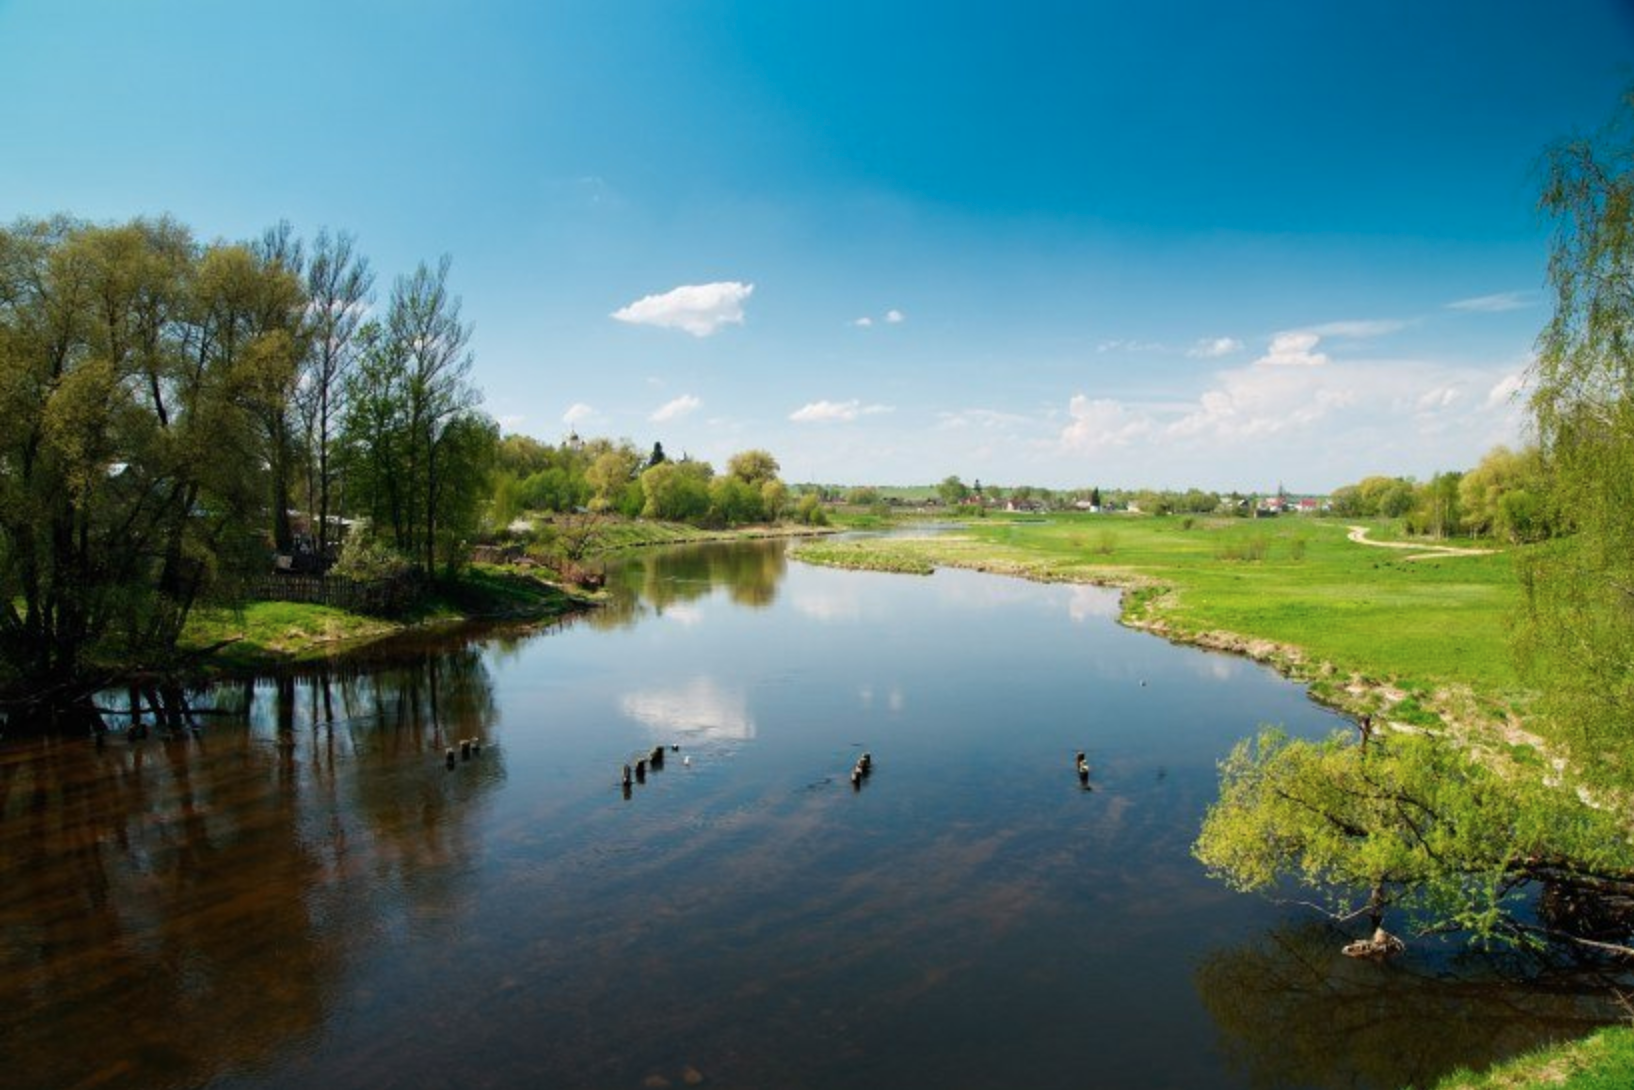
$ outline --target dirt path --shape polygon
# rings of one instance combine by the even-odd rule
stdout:
[[[1451,556],[1472,556],[1489,555],[1497,550],[1490,549],[1427,545],[1415,543],[1374,541],[1368,537],[1368,528],[1361,526],[1349,526],[1348,540],[1356,543],[1369,546],[1414,551],[1414,555],[1401,558],[1408,561]]]

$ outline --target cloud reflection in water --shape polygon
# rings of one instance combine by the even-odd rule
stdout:
[[[746,692],[742,689],[727,690],[710,677],[698,676],[679,688],[649,690],[627,694],[621,701],[621,709],[626,715],[655,732],[665,734],[680,732],[718,741],[743,741],[755,738],[757,727],[749,712]]]

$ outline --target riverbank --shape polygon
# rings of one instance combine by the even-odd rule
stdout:
[[[257,600],[237,609],[201,608],[195,611],[182,640],[181,651],[199,653],[199,673],[203,676],[245,672],[340,655],[410,630],[492,620],[547,621],[597,608],[605,599],[597,592],[565,586],[544,577],[542,569],[510,564],[473,564],[455,581],[442,585],[405,616],[391,618],[355,613],[323,605]],[[706,530],[678,523],[610,518],[596,525],[596,540],[584,559],[592,564],[631,550],[663,546],[784,538],[804,538],[837,532],[833,528],[785,524],[750,526],[724,530]]]
[[[1461,550],[1433,556],[1368,547],[1353,540],[1353,524],[1306,518],[1259,520],[1057,514],[1045,520],[994,517],[936,535],[819,543],[796,548],[794,558],[831,566],[925,573],[940,565],[1044,581],[1102,585],[1123,591],[1122,622],[1168,639],[1248,656],[1308,685],[1313,698],[1356,716],[1367,714],[1408,729],[1454,729],[1472,741],[1529,761],[1538,760],[1539,739],[1523,727],[1532,697],[1521,680],[1509,648],[1509,632],[1521,603],[1511,553]]]
[[[411,611],[400,617],[371,616],[316,604],[256,600],[236,609],[206,608],[195,610],[180,645],[180,651],[199,653],[198,674],[205,678],[333,657],[410,630],[495,620],[547,621],[595,608],[600,602],[595,595],[566,588],[532,574],[481,564],[434,590]]]

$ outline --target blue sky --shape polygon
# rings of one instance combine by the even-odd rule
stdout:
[[[1522,438],[1525,372],[1547,311],[1547,225],[1535,211],[1540,153],[1553,141],[1599,128],[1634,81],[1634,9],[1598,0],[1255,5],[671,0],[504,3],[106,2],[0,0],[0,218],[66,212],[99,221],[170,212],[205,238],[243,239],[284,218],[310,238],[322,225],[351,231],[377,268],[381,301],[392,277],[451,253],[488,411],[508,429],[555,441],[574,428],[716,461],[751,445],[772,450],[790,481],[918,483],[953,475],[1007,485],[1327,489],[1377,472],[1418,476],[1472,465],[1492,445]]]

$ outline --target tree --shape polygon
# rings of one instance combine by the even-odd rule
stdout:
[[[257,441],[256,412],[264,407],[265,380],[288,358],[288,330],[281,320],[289,277],[240,246],[197,247],[184,227],[165,219],[102,228],[63,218],[17,224],[0,232],[0,474],[0,667],[32,692],[55,692],[71,703],[77,686],[93,678],[97,662],[165,662],[195,601],[255,558],[251,528],[266,510],[265,447]]]
[[[1541,455],[1534,445],[1515,452],[1504,446],[1498,446],[1486,454],[1478,465],[1464,474],[1459,484],[1459,503],[1466,529],[1474,536],[1495,536],[1517,543],[1541,540],[1548,535],[1548,523],[1543,514],[1543,499],[1547,492]]]
[[[1602,934],[1588,913],[1563,911],[1602,896],[1634,896],[1634,854],[1615,811],[1585,808],[1572,791],[1544,785],[1539,776],[1501,775],[1434,737],[1400,734],[1355,744],[1340,734],[1318,742],[1296,740],[1270,729],[1238,745],[1222,764],[1220,799],[1211,807],[1192,851],[1211,873],[1240,890],[1269,891],[1291,884],[1305,888],[1316,900],[1303,902],[1342,922],[1365,916],[1376,930],[1393,910],[1424,931],[1459,928],[1477,939],[1524,945],[1555,941],[1634,958],[1625,927],[1615,934]],[[1530,886],[1547,888],[1557,909],[1533,920],[1523,894]]]
[[[389,534],[390,543],[429,575],[440,560],[455,562],[465,535],[460,526],[444,524],[447,514],[460,511],[464,493],[484,494],[483,481],[492,457],[476,448],[498,443],[498,435],[476,408],[481,396],[467,379],[473,362],[467,347],[471,330],[459,320],[460,302],[446,288],[450,261],[445,255],[434,272],[422,262],[413,274],[396,280],[384,326],[367,325],[357,332],[363,350],[348,387],[345,433],[360,499],[378,530]]]
[[[224,332],[222,344],[240,347],[233,363],[243,371],[241,382],[250,409],[260,428],[268,485],[268,506],[275,550],[285,555],[294,551],[290,512],[297,458],[293,418],[294,402],[299,378],[298,363],[305,350],[302,311],[306,308],[300,280],[305,253],[288,222],[281,222],[247,247],[216,247],[206,257],[198,278],[210,315]]]
[[[955,506],[963,503],[970,493],[969,489],[957,475],[946,477],[937,487],[937,492],[943,504],[947,506]]]
[[[711,521],[726,526],[735,526],[763,521],[765,516],[760,493],[757,487],[730,473],[714,480],[709,487]]]
[[[597,455],[585,471],[585,479],[592,489],[591,510],[604,511],[618,507],[627,485],[638,478],[642,468],[641,456],[632,445],[625,443],[615,447],[611,446]]]
[[[758,449],[750,449],[734,455],[728,461],[728,475],[744,483],[757,488],[768,481],[777,479],[780,468],[775,458],[768,452]]]
[[[1455,472],[1437,473],[1427,482],[1415,489],[1413,507],[1407,519],[1407,529],[1411,532],[1440,539],[1460,533],[1464,528],[1460,500],[1462,474]]]
[[[1538,339],[1532,405],[1555,521],[1571,536],[1529,557],[1522,571],[1527,605],[1524,647],[1549,720],[1589,771],[1625,784],[1634,783],[1634,764],[1627,724],[1634,723],[1634,518],[1634,340],[1634,96],[1631,92],[1611,126],[1596,138],[1567,141],[1550,151],[1541,208],[1555,220],[1548,274],[1556,297],[1553,315]]]
[[[667,461],[646,470],[640,478],[646,502],[641,513],[644,517],[672,521],[688,521],[702,518],[710,509],[710,483],[713,477],[713,470],[707,463],[692,461]]]
[[[343,231],[332,236],[326,229],[319,232],[305,270],[306,312],[306,353],[302,361],[296,406],[301,422],[308,465],[308,512],[316,518],[318,555],[329,555],[331,516],[336,506],[334,494],[339,476],[335,451],[339,438],[339,425],[345,414],[344,394],[362,344],[359,335],[373,286],[373,274],[366,257],[355,252],[353,237]]]
[[[820,526],[829,524],[827,515],[823,508],[821,497],[817,492],[808,491],[801,494],[795,505],[795,519],[803,525]]]

